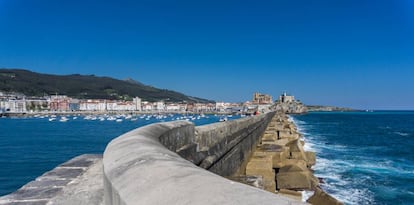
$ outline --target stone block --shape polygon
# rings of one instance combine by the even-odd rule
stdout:
[[[297,191],[285,189],[279,189],[278,192],[278,194],[294,199],[300,201],[302,200],[302,193]]]
[[[276,144],[264,144],[266,145],[261,145],[258,149],[258,150],[268,152],[283,152],[285,148],[286,147]]]
[[[306,156],[305,152],[291,152],[291,158],[295,159],[299,159],[303,160],[308,161]]]
[[[281,145],[282,146],[286,146],[286,145],[289,141],[289,140],[285,138],[281,138],[283,139],[280,139],[274,142],[276,143],[273,144]]]
[[[280,138],[287,138],[293,140],[298,138],[298,135],[296,134],[292,134],[291,131],[280,131]]]
[[[283,162],[285,162],[285,166],[292,165],[298,165],[296,166],[306,167],[307,164],[305,160],[297,159],[287,159]]]
[[[261,144],[264,145],[271,144],[275,144],[276,140],[270,139],[266,140],[262,140]]]
[[[290,147],[290,151],[293,152],[304,152],[303,147],[300,143],[299,140],[295,139],[297,140],[293,140],[291,141],[286,145]]]
[[[260,152],[261,153],[256,153],[251,159],[246,168],[246,175],[262,176],[263,180],[264,189],[268,191],[274,192],[276,188],[275,177],[275,173],[273,169],[272,162],[272,156],[267,154],[268,153]]]
[[[267,138],[276,139],[276,136],[274,132],[272,131],[273,132],[267,131],[267,133],[266,131],[262,137],[263,138]]]
[[[312,180],[313,180],[309,171],[296,171],[294,172],[279,172],[276,177],[277,183],[277,188],[280,189],[286,189],[305,190],[311,190],[313,184]]]
[[[267,191],[274,193],[276,190],[276,184],[275,180],[264,180],[264,189]]]
[[[259,155],[267,155],[272,157],[272,167],[275,168],[280,168],[284,166],[284,162],[286,158],[285,152],[281,151],[281,152],[261,151],[256,151],[254,154],[254,156]]]
[[[297,164],[293,164],[287,165],[279,169],[279,173],[294,172],[308,171],[307,166],[306,168],[306,164],[298,163]]]
[[[308,202],[315,205],[319,204],[328,205],[342,205],[344,204],[333,197],[326,193],[322,190],[318,188],[315,191],[314,195],[310,197],[307,201]]]
[[[270,160],[265,162],[261,161],[251,161],[247,164],[246,169],[246,174],[249,175],[263,175],[259,173],[272,173],[273,170],[272,161]]]
[[[314,165],[315,165],[316,161],[316,156],[315,152],[306,151],[305,153],[307,160],[308,167],[310,167]]]

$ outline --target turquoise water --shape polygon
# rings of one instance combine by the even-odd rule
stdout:
[[[321,187],[332,195],[348,204],[414,204],[414,112],[409,111],[401,112],[369,112],[347,113],[312,113],[305,115],[292,116],[305,138],[306,148],[317,152],[317,163],[315,167],[315,175],[324,179],[325,183]]]
[[[75,120],[72,115],[67,122],[60,122],[58,117],[53,121],[49,121],[49,118],[0,118],[0,196],[13,192],[28,182],[43,174],[43,173],[76,156],[87,153],[103,153],[108,142],[114,138],[133,129],[156,122],[177,120],[178,115],[174,115],[159,119],[152,117],[148,119],[136,117],[129,119],[123,118],[122,122],[110,121],[106,120],[102,121],[98,119],[94,120],[86,120],[83,116],[79,116]],[[206,124],[219,121],[219,116],[208,115],[197,119],[195,115],[191,121],[198,125]],[[228,119],[238,119],[238,115]]]

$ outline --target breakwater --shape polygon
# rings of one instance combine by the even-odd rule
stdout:
[[[262,186],[262,188],[270,192],[300,200],[306,200],[310,203],[315,204],[343,204],[326,193],[319,187],[319,179],[314,176],[311,168],[315,163],[316,158],[314,152],[304,150],[304,142],[302,139],[302,134],[298,132],[296,125],[289,120],[288,116],[282,113],[278,113],[272,118],[247,164],[245,171],[235,179],[246,177],[250,179],[255,178]],[[302,196],[302,191],[313,191],[312,195],[308,200]]]
[[[230,177],[238,176],[252,167],[250,159],[258,156],[257,152],[266,140],[275,117],[275,112],[269,113],[237,120],[195,127],[192,123],[185,121],[180,121],[152,124],[129,132],[113,140],[107,147],[102,158],[94,156],[92,161],[89,155],[73,159],[69,166],[64,164],[45,174],[13,193],[0,198],[0,204],[70,204],[74,202],[78,204],[214,204],[275,204],[303,204],[300,200],[274,194],[277,186],[272,193],[231,181],[221,176]],[[272,167],[275,173],[279,173]],[[284,134],[279,132],[280,137]],[[105,182],[100,184],[96,181]]]

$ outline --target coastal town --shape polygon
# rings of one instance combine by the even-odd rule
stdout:
[[[14,93],[0,92],[0,114],[5,115],[20,114],[59,113],[83,112],[92,113],[131,112],[154,113],[183,113],[187,112],[192,113],[229,113],[252,114],[259,112],[265,112],[274,106],[273,96],[267,94],[255,93],[253,95],[252,101],[247,101],[242,103],[220,102],[210,103],[176,102],[168,102],[162,101],[152,102],[146,101],[138,97],[134,97],[132,101],[120,100],[96,99],[77,99],[64,95],[51,95],[40,97],[28,96],[18,93]],[[281,109],[288,109],[290,103],[296,102],[294,96],[290,96],[285,93],[283,93],[276,102],[284,102],[277,106]]]

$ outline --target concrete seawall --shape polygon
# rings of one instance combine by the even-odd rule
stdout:
[[[227,122],[195,127],[192,123],[185,121],[179,121],[153,124],[133,130],[115,139],[109,143],[103,155],[103,159],[96,157],[92,157],[94,163],[84,164],[83,171],[73,176],[52,193],[53,186],[39,187],[45,193],[50,193],[46,197],[42,195],[29,198],[22,194],[24,190],[31,189],[27,185],[9,195],[0,197],[0,204],[104,204],[108,205],[155,204],[305,204],[298,200],[289,198],[226,179],[221,176],[231,176],[245,168],[246,164],[264,133],[275,113],[269,113]],[[45,180],[40,177],[33,182],[40,182]],[[84,161],[91,161],[86,154]],[[75,157],[74,161],[83,162]]]
[[[103,162],[104,169],[105,205],[148,204],[301,204],[301,202],[283,197],[252,187],[226,179],[195,165],[198,164],[219,174],[226,175],[236,172],[241,162],[232,162],[232,160],[245,159],[251,150],[242,150],[248,145],[252,149],[256,139],[260,137],[274,113],[231,122],[214,124],[195,128],[191,123],[181,121],[155,124],[132,131],[112,141],[105,150]],[[183,158],[190,158],[191,162]]]

